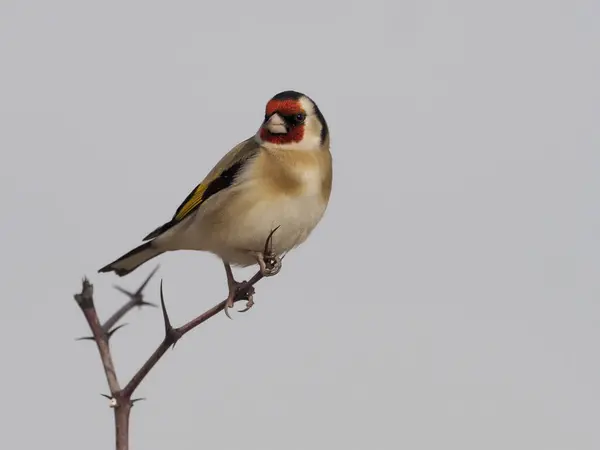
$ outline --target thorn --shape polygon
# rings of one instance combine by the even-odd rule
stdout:
[[[163,286],[163,282],[161,279],[160,287],[160,291],[161,307],[163,315],[165,331],[166,334],[169,334],[172,329],[173,329],[169,318],[164,299]]]
[[[114,288],[128,297],[132,300],[134,300],[134,304],[139,307],[148,306],[157,307],[154,303],[146,302],[143,298],[143,291],[151,279],[157,272],[160,266],[158,264],[134,293],[122,287],[117,285],[113,285]]]
[[[147,306],[156,308],[158,307],[155,303],[144,301],[143,300],[136,306],[140,307]]]
[[[123,324],[117,326],[111,330],[105,333],[108,341],[113,335],[116,331],[122,328],[127,325],[128,325],[127,323],[123,323]]]
[[[129,324],[125,323],[124,323],[104,333],[107,341],[111,338],[116,331],[122,328],[127,325]],[[89,340],[94,341],[96,337],[90,336],[83,336],[85,337],[81,337],[74,339],[77,341]]]
[[[174,348],[177,342],[181,336],[179,332],[172,327],[165,304],[163,290],[163,282],[161,279],[160,287],[160,291],[161,307],[163,315],[165,331],[165,335],[172,340],[171,348]]]
[[[133,293],[125,289],[120,286],[116,285],[113,285],[114,288],[124,294],[129,297],[133,297],[134,295]]]
[[[109,401],[109,407],[112,408],[116,408],[118,405],[117,399],[115,397],[105,394],[99,394],[102,396],[108,399]]]
[[[134,405],[136,402],[148,400],[147,399],[142,397],[140,398],[136,398],[131,400],[131,405]]]
[[[138,289],[135,294],[136,296],[140,296],[141,297],[142,292],[149,282],[159,269],[160,265],[157,265],[151,272],[147,277],[145,280]]]

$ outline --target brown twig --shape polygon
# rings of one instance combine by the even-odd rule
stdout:
[[[128,450],[129,417],[130,417],[131,402],[124,404],[117,400],[120,392],[120,388],[110,350],[109,345],[110,334],[104,331],[98,317],[93,298],[93,287],[89,281],[85,277],[82,283],[82,291],[74,296],[76,301],[80,307],[87,321],[98,349],[111,394],[110,396],[103,395],[111,399],[111,405],[115,410],[115,423],[116,445],[116,450]]]
[[[87,321],[98,349],[111,394],[119,391],[120,389],[109,346],[107,333],[104,332],[100,323],[95,307],[93,297],[93,287],[87,278],[83,279],[81,293],[75,295],[75,299],[82,311]]]
[[[215,315],[224,310],[226,304],[226,300],[221,302],[179,328],[173,328],[170,321],[166,308],[163,293],[162,284],[161,282],[160,292],[162,309],[165,328],[165,335],[162,342],[124,388],[122,392],[130,397],[138,386],[170,347],[174,347],[178,340],[182,338],[184,335]],[[259,270],[249,281],[243,283],[238,289],[234,303],[238,301],[246,299],[255,291],[253,287],[263,276]]]
[[[102,395],[110,399],[110,406],[114,408],[116,444],[116,450],[127,450],[129,446],[129,421],[131,409],[134,403],[139,400],[132,397],[136,389],[169,348],[174,346],[179,339],[192,330],[224,309],[226,304],[225,300],[178,328],[173,328],[168,315],[163,294],[162,281],[160,287],[161,307],[163,315],[165,330],[165,336],[160,344],[147,360],[133,376],[123,389],[120,388],[110,350],[109,340],[113,333],[122,326],[113,326],[136,306],[152,305],[143,300],[142,292],[158,268],[157,266],[134,294],[119,287],[115,287],[130,297],[129,301],[117,311],[103,324],[99,321],[93,298],[93,287],[87,279],[83,280],[81,293],[75,295],[75,299],[84,314],[92,333],[91,337],[79,338],[94,340],[98,348],[110,391],[110,395]],[[236,292],[234,303],[250,298],[254,292],[254,285],[264,277],[263,273],[260,269],[251,279],[240,284]],[[280,262],[277,257],[268,256],[263,259],[271,267]],[[266,241],[270,247],[272,233]]]
[[[114,286],[115,289],[130,297],[130,300],[109,317],[101,326],[101,330],[106,336],[108,341],[116,331],[127,325],[126,323],[115,327],[115,324],[125,316],[130,311],[136,306],[140,308],[146,306],[156,307],[155,304],[145,301],[143,295],[143,291],[151,279],[160,267],[158,265],[148,276],[136,291],[132,293],[119,286]],[[94,335],[77,338],[77,340],[96,340]],[[91,284],[88,283],[90,287],[91,289]]]

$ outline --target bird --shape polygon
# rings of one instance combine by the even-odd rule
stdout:
[[[242,284],[234,279],[232,266],[245,267],[258,264],[263,276],[272,276],[280,270],[282,257],[305,241],[321,220],[328,206],[332,188],[333,168],[328,124],[316,103],[305,94],[290,90],[275,94],[266,104],[264,118],[257,132],[231,149],[189,194],[176,210],[171,219],[147,235],[142,244],[100,269],[101,273],[113,272],[120,276],[125,276],[152,259],[166,252],[181,250],[194,250],[212,253],[221,259],[225,269],[229,291],[224,310],[229,318],[228,309],[233,307],[237,290]],[[265,264],[266,251],[272,257],[270,265]],[[245,311],[254,303],[249,295]]]

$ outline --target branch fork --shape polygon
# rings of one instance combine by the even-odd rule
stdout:
[[[110,349],[109,342],[114,333],[127,324],[116,324],[135,307],[158,306],[144,300],[143,291],[157,271],[158,266],[154,269],[135,292],[130,292],[119,286],[114,288],[128,296],[129,300],[102,324],[99,319],[94,303],[93,286],[87,278],[83,279],[81,292],[74,296],[88,323],[92,335],[79,338],[76,340],[94,340],[100,355],[110,394],[100,394],[109,400],[109,405],[114,411],[117,450],[127,450],[129,446],[129,419],[132,406],[145,398],[132,398],[136,389],[169,348],[173,348],[184,335],[223,310],[228,315],[227,306],[243,300],[248,301],[243,313],[253,305],[254,285],[263,278],[276,275],[281,267],[281,258],[272,253],[272,238],[277,226],[269,235],[265,243],[264,251],[256,256],[260,269],[250,280],[237,283],[228,298],[178,328],[172,326],[165,303],[162,280],[160,286],[160,305],[164,322],[164,336],[162,341],[146,361],[123,388],[120,387]]]

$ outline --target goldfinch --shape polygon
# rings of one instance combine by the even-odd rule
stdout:
[[[179,207],[170,221],[154,230],[144,238],[144,243],[99,270],[99,272],[114,272],[120,276],[126,275],[151,259],[167,251],[182,250],[195,250],[211,252],[221,258],[225,267],[229,289],[229,294],[225,311],[232,306],[238,284],[233,277],[231,265],[244,267],[259,263],[266,276],[278,272],[278,267],[272,268],[271,273],[265,269],[264,258],[265,243],[272,232],[271,253],[279,257],[304,242],[323,216],[329,201],[332,184],[332,162],[329,131],[325,118],[314,101],[304,94],[293,91],[285,91],[277,94],[268,101],[263,122],[255,135],[237,145],[221,159],[200,184],[196,186]]]

